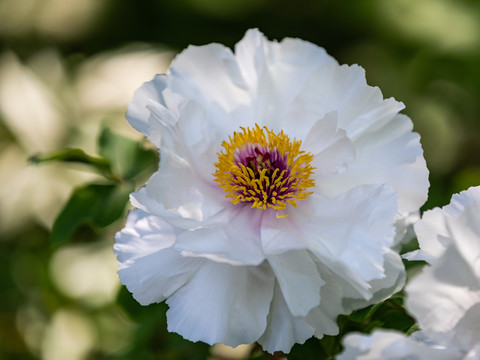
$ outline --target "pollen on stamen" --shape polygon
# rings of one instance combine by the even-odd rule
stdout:
[[[252,208],[265,209],[270,208],[281,210],[286,208],[288,204],[297,207],[297,201],[306,199],[311,193],[306,190],[315,186],[314,180],[310,178],[314,169],[311,165],[313,155],[300,150],[301,142],[295,139],[291,140],[283,131],[275,133],[267,128],[256,124],[254,129],[241,127],[241,132],[236,132],[222,143],[223,150],[218,155],[218,161],[215,165],[217,169],[213,175],[216,183],[225,193],[225,197],[231,200],[233,204],[242,204],[249,203]]]

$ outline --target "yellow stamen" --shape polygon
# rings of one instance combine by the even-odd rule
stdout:
[[[277,134],[265,127],[261,128],[257,123],[253,129],[241,127],[242,132],[234,132],[233,136],[229,136],[229,140],[222,143],[223,151],[218,154],[218,161],[215,165],[217,169],[214,174],[214,180],[226,193],[225,197],[231,199],[232,203],[251,203],[252,208],[264,209],[268,207],[278,210],[285,209],[289,203],[296,208],[297,201],[305,199],[313,192],[305,192],[309,188],[315,186],[314,180],[310,178],[314,169],[310,164],[313,159],[313,155],[300,150],[301,142],[295,139],[291,140],[282,130]]]

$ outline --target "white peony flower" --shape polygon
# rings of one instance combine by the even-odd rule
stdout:
[[[477,211],[476,208],[480,206],[478,194],[479,190],[475,188],[470,188],[469,190],[453,195],[450,203],[442,208],[435,208],[424,213],[422,217],[422,221],[415,223],[414,227],[418,240],[420,249],[407,254],[404,257],[410,260],[424,260],[431,264],[435,263],[445,250],[455,239],[454,229],[463,222],[462,218],[472,211]],[[456,224],[457,226],[451,225]]]
[[[346,336],[343,342],[345,348],[344,352],[337,356],[337,360],[434,360],[459,360],[463,359],[462,353],[455,349],[450,349],[422,338],[422,335],[416,337],[414,332],[411,337],[407,337],[402,333],[395,331],[394,330],[375,330],[372,334],[368,335],[354,333]]]
[[[420,327],[435,341],[460,350],[467,353],[476,347],[480,347],[480,193],[480,187],[474,187],[453,196],[450,204],[441,209],[435,209],[426,213],[421,222],[415,228],[418,232],[418,238],[424,252],[433,256],[438,255],[433,264],[420,274],[407,288],[408,297],[406,305],[410,311],[417,319]],[[443,247],[443,251],[437,251]]]
[[[125,228],[117,234],[115,248],[120,266],[120,279],[139,302],[145,305],[166,300],[168,328],[190,340],[234,346],[257,341],[269,352],[290,350],[294,343],[302,343],[309,337],[338,334],[337,316],[386,298],[404,286],[404,269],[399,255],[390,248],[394,245],[395,230],[408,215],[416,213],[427,197],[428,175],[417,133],[413,133],[411,119],[398,113],[404,106],[393,99],[384,100],[379,89],[366,85],[364,70],[358,66],[341,66],[321,48],[295,38],[271,43],[257,30],[249,30],[233,51],[219,44],[188,48],[176,57],[166,75],[158,75],[138,89],[128,107],[127,120],[159,148],[161,158],[159,168],[146,185],[130,197],[136,209],[130,213]]]
[[[474,187],[453,196],[450,204],[442,208],[438,208],[425,212],[421,220],[415,226],[421,250],[411,257],[427,259],[433,265],[428,267],[408,284],[406,288],[407,295],[406,308],[417,320],[422,332],[421,338],[407,338],[402,334],[390,332],[377,331],[371,336],[355,334],[347,336],[344,342],[346,350],[339,360],[358,359],[404,359],[408,357],[422,359],[480,359],[480,198],[480,187]]]

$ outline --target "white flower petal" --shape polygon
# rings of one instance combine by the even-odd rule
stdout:
[[[154,144],[158,146],[162,154],[165,150],[174,153],[188,163],[195,171],[197,177],[209,183],[212,183],[212,175],[215,170],[214,164],[217,159],[217,153],[220,148],[219,139],[227,136],[222,125],[215,123],[215,116],[206,113],[205,109],[201,105],[196,102],[191,100],[179,99],[178,95],[167,91],[168,89],[163,92],[166,102],[169,103],[169,98],[174,98],[172,101],[171,110],[161,104],[154,102],[149,103],[146,107],[150,110],[149,121],[150,126],[148,139]]]
[[[413,251],[404,255],[404,258],[413,261],[417,261],[422,260],[432,264],[441,256],[452,240],[446,226],[443,210],[444,209],[437,208],[424,212],[421,220],[414,224],[414,229],[421,249]]]
[[[342,303],[342,298],[344,294],[342,287],[337,283],[333,283],[329,281],[324,285],[323,285],[320,292],[321,300],[321,305],[313,309],[302,319],[315,329],[314,337],[321,338],[325,335],[338,335],[339,329],[336,321],[339,314],[346,313]],[[326,271],[322,271],[322,275],[324,275]],[[332,279],[326,276],[325,275],[326,279]]]
[[[384,256],[384,261],[385,277],[379,279],[375,279],[370,282],[372,289],[373,297],[370,299],[369,304],[375,304],[385,300],[393,294],[398,292],[404,287],[406,280],[405,268],[401,258],[398,253],[390,249]]]
[[[472,187],[466,191],[453,195],[450,204],[440,209],[436,208],[425,213],[423,218],[415,227],[419,239],[420,251],[416,254],[409,254],[410,259],[416,257],[430,261],[433,265],[428,267],[408,284],[406,288],[407,296],[406,304],[408,309],[416,318],[422,329],[433,339],[443,345],[457,349],[468,355],[464,358],[475,358],[480,342],[478,338],[480,319],[480,228],[478,220],[480,216],[480,187]]]
[[[478,333],[478,325],[480,321],[480,313],[477,306],[480,302],[480,282],[453,243],[436,262],[433,266],[426,269],[406,286],[407,297],[406,306],[415,317],[423,330],[440,342],[456,337],[456,333],[464,326],[473,325],[473,328],[462,330]],[[469,321],[462,321],[471,307],[476,307],[472,314],[477,318],[473,323]]]
[[[269,267],[264,265],[252,267],[246,266],[241,267],[207,261],[195,272],[191,280],[166,300],[170,308],[167,313],[168,330],[180,333],[184,337],[192,341],[202,341],[210,344],[221,343],[231,346],[255,342],[265,330],[267,322],[267,316],[273,295],[274,277]]]
[[[186,98],[191,99],[203,104],[216,103],[224,109],[228,111],[241,104],[246,104],[249,100],[249,96],[245,89],[246,85],[234,55],[231,50],[220,44],[211,44],[203,46],[190,46],[174,59],[169,70],[170,87],[172,91],[181,94]]]
[[[220,148],[219,139],[225,136],[225,130],[223,124],[215,123],[214,118],[211,113],[207,115],[207,111],[199,104],[193,101],[189,101],[182,104],[179,108],[179,123],[178,121],[179,132],[182,136],[183,144],[185,148],[189,152],[191,165],[196,169],[197,175],[207,181],[211,182],[215,168],[214,163],[217,159],[217,153]]]
[[[337,64],[336,60],[327,54],[325,50],[311,43],[299,39],[287,38],[283,39],[280,43],[268,41],[264,35],[256,29],[252,29],[247,31],[243,39],[238,42],[235,47],[235,54],[242,72],[244,78],[251,88],[255,88],[262,84],[261,80],[265,80],[273,82],[278,81],[288,81],[291,83],[302,83],[303,76],[297,73],[302,72],[306,75],[313,70],[328,64]],[[280,73],[290,77],[289,79],[281,79]],[[268,77],[262,77],[268,70],[272,76]],[[287,91],[282,87],[278,87],[275,91]],[[293,73],[302,78],[295,79]]]
[[[130,212],[128,220],[128,227],[117,233],[114,250],[120,263],[119,275],[121,280],[139,303],[145,305],[156,302],[161,302],[171,295],[188,281],[202,264],[202,260],[184,258],[171,247],[175,239],[174,229],[158,217],[149,215],[139,210]]]
[[[175,233],[172,227],[165,223],[161,218],[149,216],[148,214],[140,210],[133,210],[129,212],[125,228],[118,232],[115,237],[115,242],[114,249],[122,268],[123,267],[138,257],[171,247],[175,241]]]
[[[336,63],[334,59],[327,54],[325,50],[308,42],[297,39],[286,38],[280,43],[268,41],[262,33],[255,29],[247,31],[245,37],[235,46],[236,56],[240,68],[249,90],[253,112],[253,123],[258,123],[267,126],[276,131],[283,127],[285,118],[284,114],[289,105],[297,95],[310,76],[313,71],[327,64]],[[297,127],[302,127],[302,118],[298,118],[294,120]],[[270,105],[275,102],[275,106]]]
[[[308,208],[298,208],[297,215],[303,217],[303,221],[298,219],[309,239],[309,249],[322,260],[328,256],[345,265],[355,274],[366,281],[382,278],[384,274],[383,267],[384,255],[392,244],[394,235],[393,222],[396,211],[396,194],[386,186],[373,185],[358,187],[353,189],[341,196],[331,199],[321,199],[312,197]],[[326,247],[328,254],[321,253]]]
[[[346,312],[348,312],[362,308],[383,301],[399,291],[404,287],[406,279],[405,269],[403,263],[399,254],[390,249],[385,255],[384,260],[384,266],[385,276],[381,279],[375,279],[370,282],[372,297],[367,300],[355,296],[350,298],[346,296],[343,303]]]
[[[419,241],[420,250],[406,256],[410,260],[424,260],[432,264],[440,257],[448,246],[452,241],[452,237],[446,223],[446,218],[458,218],[464,209],[463,202],[459,194],[452,195],[451,203],[441,208],[437,208],[426,211],[423,215],[421,220],[414,225],[415,232]]]
[[[420,250],[405,255],[408,260],[424,260],[432,264],[442,255],[447,247],[453,242],[459,242],[458,250],[467,249],[463,243],[470,240],[471,245],[475,246],[480,236],[480,229],[478,226],[478,214],[480,207],[480,187],[473,187],[468,190],[453,195],[449,204],[441,208],[437,208],[427,211],[423,214],[422,219],[413,226],[419,242]],[[475,258],[480,250],[468,248],[465,252],[465,256],[472,255],[472,250]],[[470,232],[470,234],[463,234],[464,231]]]
[[[463,212],[455,220],[451,217],[446,217],[447,226],[451,235],[452,240],[455,244],[458,251],[461,255],[466,263],[470,268],[473,274],[480,280],[480,194],[480,187],[473,188],[466,192],[469,196],[470,195],[468,199],[465,193],[464,199],[465,199]]]
[[[479,360],[480,358],[480,344],[476,344],[473,349],[471,349],[468,353],[462,360]]]
[[[167,86],[167,77],[164,75],[156,75],[153,80],[146,82],[134,92],[134,96],[128,105],[126,117],[130,124],[136,129],[148,137],[150,127],[148,120],[150,112],[147,108],[147,104],[152,101],[155,101],[161,104],[164,104],[162,92]]]
[[[382,183],[390,184],[399,195],[398,203],[400,213],[416,211],[426,201],[429,184],[428,179],[428,174],[418,134],[412,132],[412,121],[404,115],[398,115],[382,127],[365,133],[354,142],[356,154],[356,161],[348,166],[348,171],[342,174],[319,179],[317,185],[329,194],[339,194],[359,184]]]
[[[305,151],[312,152],[315,156],[312,165],[316,168],[315,173],[315,178],[320,178],[325,175],[330,175],[344,172],[349,163],[353,162],[355,158],[355,150],[351,142],[346,135],[345,131],[337,128],[337,119],[336,112],[330,112],[314,124],[306,136],[305,140],[302,144]]]
[[[463,357],[460,352],[442,347],[432,346],[418,342],[410,338],[399,332],[388,330],[375,330],[371,335],[366,335],[353,333],[346,336],[343,341],[344,351],[336,357],[339,360],[404,360],[408,359],[425,360],[461,360]]]
[[[480,302],[477,302],[466,311],[461,319],[457,323],[453,332],[450,333],[451,339],[448,343],[453,345],[455,348],[464,350],[466,352],[468,351],[471,357],[475,353],[479,354],[480,340],[478,335],[480,331]]]
[[[293,316],[305,316],[313,308],[319,305],[320,301],[320,289],[325,283],[322,279],[311,256],[305,251],[291,251],[291,252],[275,255],[270,255],[267,259],[276,277],[286,303]]]
[[[402,244],[407,244],[416,236],[414,230],[414,226],[420,219],[420,212],[418,211],[407,213],[397,213],[396,219],[395,223],[396,233],[394,241],[395,246],[393,247],[397,250],[400,250]]]
[[[261,232],[261,237],[262,247],[266,255],[277,255],[292,250],[306,249],[307,246],[303,238],[301,222],[299,224],[293,214],[286,217],[277,217],[277,214],[273,211],[266,211],[262,219]]]
[[[272,302],[268,318],[268,323],[265,332],[257,341],[262,346],[264,350],[270,353],[277,351],[289,352],[295,343],[303,343],[314,334],[314,328],[309,325],[302,319],[292,315],[289,310],[278,284],[276,284]]]
[[[149,180],[147,184],[136,193],[131,196],[135,199],[135,205],[147,212],[161,216],[165,215],[165,211],[175,214],[184,219],[192,219],[197,221],[201,221],[208,218],[226,207],[226,205],[231,204],[218,189],[215,184],[200,181],[194,168],[187,162],[168,151],[163,151],[160,163],[160,168]]]
[[[241,207],[233,207],[220,213],[216,216],[203,223],[203,227],[184,232],[178,236],[176,248],[184,253],[185,255],[203,257],[219,262],[225,262],[235,265],[259,265],[265,258],[261,245],[260,238],[260,229],[262,213],[247,206]]]
[[[312,195],[301,203],[295,211],[290,212],[287,218],[276,218],[272,215],[266,214],[263,219],[262,228],[262,244],[264,251],[267,255],[275,255],[289,250],[308,249],[314,254],[317,259],[343,278],[361,294],[366,299],[372,298],[371,286],[368,282],[375,279],[381,279],[385,277],[384,264],[384,256],[393,242],[394,230],[393,223],[396,212],[396,195],[386,186],[376,186],[372,185],[355,188],[343,195],[332,199],[320,198]]]
[[[367,86],[364,70],[357,65],[350,66],[331,63],[325,64],[310,75],[308,80],[295,100],[298,106],[310,112],[316,112],[319,116],[332,111],[338,111],[339,127],[345,129],[349,138],[355,139],[367,131],[380,127],[390,120],[400,111],[404,108],[403,104],[396,101],[392,98],[384,100],[381,91],[376,87]]]

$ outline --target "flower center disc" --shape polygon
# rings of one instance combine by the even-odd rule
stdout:
[[[287,135],[282,132],[276,134],[267,128],[256,125],[255,129],[241,128],[242,132],[234,132],[233,136],[229,136],[229,142],[223,141],[222,146],[224,150],[218,154],[218,162],[214,164],[217,168],[214,174],[214,180],[226,193],[225,198],[231,198],[232,203],[251,203],[252,208],[266,209],[268,207],[279,210],[285,209],[288,203],[296,207],[296,200],[302,200],[308,197],[312,192],[304,192],[310,187],[314,186],[314,180],[309,178],[314,169],[310,164],[314,155],[300,151],[301,141],[295,140],[291,141]]]

